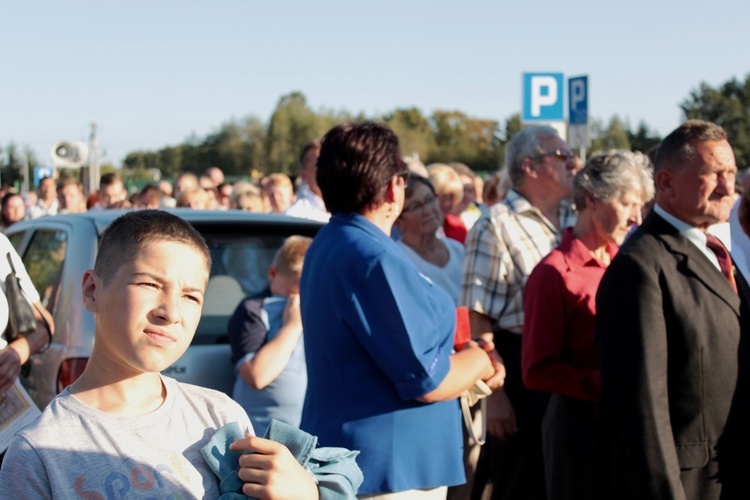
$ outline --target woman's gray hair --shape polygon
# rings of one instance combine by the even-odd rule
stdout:
[[[609,150],[611,151],[596,154],[589,159],[584,167],[576,174],[573,187],[573,197],[578,211],[586,209],[586,196],[589,195],[600,201],[608,201],[632,189],[640,190],[643,204],[649,201],[654,197],[653,168],[647,156],[639,152],[634,152],[627,150]]]
[[[542,145],[542,141],[549,138],[555,138],[559,137],[558,131],[553,127],[546,125],[538,125],[524,128],[518,133],[513,138],[506,147],[504,165],[508,173],[512,187],[516,188],[522,185],[525,177],[525,173],[522,167],[523,160],[526,158],[532,158],[542,154],[546,153]]]

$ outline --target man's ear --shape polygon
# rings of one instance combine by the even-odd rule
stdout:
[[[655,173],[654,179],[655,187],[657,188],[657,192],[668,194],[672,192],[673,188],[673,173],[667,169],[661,169]]]
[[[92,270],[87,270],[84,274],[82,280],[82,297],[84,305],[87,311],[93,313],[97,313],[97,290],[102,286],[101,281],[97,274]]]
[[[270,265],[268,268],[268,272],[267,273],[269,282],[273,282],[278,271],[276,267],[274,265]]]
[[[534,162],[530,158],[526,157],[522,161],[521,167],[524,172],[526,177],[535,178],[538,176],[537,170],[534,166]]]

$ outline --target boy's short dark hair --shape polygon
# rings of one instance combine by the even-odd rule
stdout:
[[[312,242],[312,238],[296,235],[294,235],[287,238],[282,245],[276,252],[272,265],[276,267],[278,271],[289,276],[299,278],[301,274],[305,255]]]
[[[123,215],[114,220],[101,237],[94,267],[94,271],[101,277],[105,284],[111,280],[124,262],[132,260],[137,252],[147,244],[164,241],[171,241],[185,244],[194,248],[204,256],[207,269],[210,273],[211,265],[211,259],[210,252],[202,236],[193,226],[183,219],[167,212],[160,210],[137,210]]]

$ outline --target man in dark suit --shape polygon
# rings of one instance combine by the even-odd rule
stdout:
[[[747,329],[747,282],[732,273],[731,261],[721,255],[723,247],[711,249],[716,242],[706,231],[710,225],[729,219],[737,167],[724,129],[712,123],[692,119],[675,130],[661,142],[655,163],[656,205],[641,227],[626,242],[606,272],[598,290],[596,336],[602,376],[602,411],[613,436],[615,488],[611,498],[636,499],[716,499],[723,493],[716,447],[728,421],[738,374],[738,346]]]

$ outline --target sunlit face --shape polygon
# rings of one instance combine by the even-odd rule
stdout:
[[[19,195],[14,195],[8,199],[5,206],[2,210],[2,214],[4,218],[9,224],[24,220],[26,213],[26,207],[22,197]]]
[[[275,213],[282,213],[291,206],[294,195],[292,188],[287,185],[269,185],[266,189],[267,194],[271,211]]]
[[[99,199],[100,205],[104,208],[109,208],[125,200],[127,196],[127,194],[122,183],[120,182],[116,182],[106,186],[102,186],[99,191]]]
[[[79,187],[73,184],[65,184],[60,190],[58,197],[62,208],[71,212],[76,212],[80,211],[83,204],[83,195]]]
[[[476,191],[473,179],[470,176],[460,175],[461,180],[463,185],[463,195],[462,199],[459,203],[463,210],[472,203],[476,201]]]
[[[175,183],[173,192],[175,198],[179,198],[182,194],[195,189],[199,187],[197,178],[192,175],[182,175],[177,179]]]
[[[737,169],[733,152],[728,141],[701,141],[694,144],[695,156],[685,163],[677,171],[662,170],[657,173],[657,184],[659,188],[658,202],[660,206],[681,220],[699,228],[704,229],[713,224],[727,221],[731,210]]]
[[[417,181],[413,181],[412,193],[410,197],[405,200],[400,219],[399,226],[402,232],[412,234],[424,234],[435,233],[438,228],[442,226],[443,216],[441,212],[438,199],[432,191],[425,185]]]
[[[54,179],[50,177],[48,177],[41,180],[39,187],[40,197],[46,201],[50,201],[54,200],[57,196],[56,189],[56,183]]]
[[[545,152],[533,159],[538,178],[544,190],[552,196],[555,195],[562,198],[566,198],[571,195],[575,174],[579,167],[578,162],[568,148],[567,144],[560,137],[551,137],[542,140],[542,146]],[[560,157],[555,154],[556,150],[568,155],[566,158]]]
[[[310,188],[316,195],[319,191],[316,177],[317,171],[317,161],[319,154],[319,149],[312,148],[307,151],[303,157],[300,167],[300,172],[299,174],[302,179]]]
[[[289,273],[283,272],[274,266],[270,266],[268,271],[270,291],[274,295],[286,297],[294,293],[299,293],[300,278]]]
[[[83,296],[86,309],[95,314],[96,332],[95,355],[112,370],[128,376],[161,371],[173,364],[185,351],[190,344],[200,319],[208,272],[205,257],[195,247],[172,241],[156,241],[139,250],[134,259],[121,265],[108,284],[92,271],[86,271],[83,280]]]
[[[593,200],[588,206],[591,213],[593,224],[600,241],[604,241],[618,245],[622,244],[634,225],[639,225],[641,221],[641,211],[643,204],[641,193],[639,189],[630,189],[611,199],[606,201]]]

